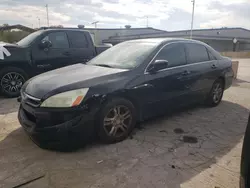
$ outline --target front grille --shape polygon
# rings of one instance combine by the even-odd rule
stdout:
[[[61,124],[71,120],[78,116],[79,116],[79,114],[74,112],[52,112],[48,113],[37,113],[36,116],[36,121],[37,127],[41,128],[44,127],[49,127]]]
[[[40,105],[40,101],[33,100],[29,98],[24,102],[27,104],[34,107],[38,107]]]
[[[36,119],[35,116],[24,109],[23,110],[23,111],[28,120],[34,123],[36,123]]]
[[[27,104],[34,107],[38,107],[40,104],[41,100],[32,96],[27,94],[28,93],[22,92],[21,95],[23,101]]]

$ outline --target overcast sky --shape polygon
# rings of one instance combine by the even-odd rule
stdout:
[[[8,23],[9,24],[22,24],[31,27],[38,27],[38,17],[41,21],[41,26],[46,26],[46,12],[45,5],[49,4],[49,13],[50,25],[61,25],[71,27],[75,27],[79,24],[85,25],[87,27],[93,27],[92,22],[99,21],[97,26],[101,28],[118,28],[123,27],[128,24],[134,27],[146,27],[146,16],[148,16],[149,26],[152,27],[165,30],[175,30],[190,29],[192,6],[191,0],[0,0],[0,24]],[[194,27],[195,29],[204,28],[233,27],[242,27],[250,29],[250,0],[196,0],[195,10]]]

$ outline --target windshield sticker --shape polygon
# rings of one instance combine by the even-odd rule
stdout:
[[[0,59],[3,60],[4,60],[4,53],[6,56],[10,56],[12,54],[3,46],[7,44],[3,43],[0,43]]]

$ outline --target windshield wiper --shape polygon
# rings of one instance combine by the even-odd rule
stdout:
[[[91,65],[104,67],[113,68],[112,66],[105,64],[93,64]]]

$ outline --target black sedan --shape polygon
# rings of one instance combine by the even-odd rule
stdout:
[[[150,117],[164,113],[169,110],[198,102],[203,101],[210,106],[215,106],[219,104],[222,98],[224,90],[231,86],[233,78],[232,63],[230,59],[223,57],[211,47],[204,43],[195,40],[177,39],[143,39],[124,42],[117,45],[104,52],[86,64],[79,64],[59,69],[39,75],[27,81],[23,86],[21,90],[21,102],[18,117],[21,124],[33,141],[39,144],[44,143],[62,143],[67,142],[68,138],[76,138],[87,139],[92,134],[97,133],[100,139],[105,142],[112,143],[124,140],[132,131],[137,121],[141,121]]]

